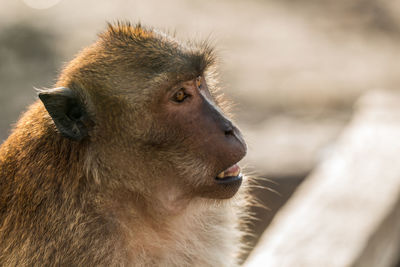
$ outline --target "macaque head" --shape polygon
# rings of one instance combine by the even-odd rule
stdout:
[[[64,70],[57,84],[57,88],[40,92],[39,96],[52,119],[58,134],[74,142],[84,143],[87,151],[89,173],[96,177],[97,182],[115,189],[135,192],[147,199],[157,198],[162,202],[198,197],[217,199],[228,199],[235,195],[242,183],[242,175],[238,163],[246,153],[246,145],[238,128],[230,121],[226,115],[218,93],[215,75],[215,58],[211,48],[204,44],[199,45],[181,44],[174,39],[158,31],[128,24],[109,25],[108,31],[101,34],[98,41],[80,53]]]

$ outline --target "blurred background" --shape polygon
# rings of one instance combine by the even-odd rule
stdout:
[[[249,146],[248,155],[243,164],[251,174],[269,179],[261,183],[272,190],[254,189],[253,192],[269,209],[253,208],[257,219],[250,225],[256,235],[248,240],[255,245],[259,235],[267,226],[276,212],[286,201],[296,188],[313,169],[329,152],[332,145],[352,116],[354,103],[360,95],[369,90],[382,88],[393,90],[400,88],[400,1],[380,0],[225,0],[218,1],[200,0],[185,1],[181,0],[162,1],[102,0],[0,0],[0,142],[4,141],[21,113],[36,97],[33,87],[51,87],[61,69],[79,50],[93,42],[106,25],[106,21],[127,20],[171,31],[176,31],[178,40],[210,38],[216,45],[220,58],[220,71],[226,95],[236,103],[234,110],[235,119],[245,135]]]

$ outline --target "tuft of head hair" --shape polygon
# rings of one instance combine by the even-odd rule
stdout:
[[[135,40],[133,39],[149,38],[154,37],[154,30],[151,28],[146,28],[142,26],[140,22],[134,25],[132,23],[128,22],[117,21],[115,24],[108,22],[107,25],[107,30],[99,35],[103,40],[118,39],[124,40],[129,39]]]
[[[156,71],[158,67],[163,69],[167,69],[177,73],[183,73],[187,70],[192,70],[189,76],[202,74],[208,68],[216,63],[216,58],[213,47],[207,42],[187,42],[183,43],[177,40],[173,37],[161,31],[148,27],[144,27],[139,23],[133,24],[126,22],[117,21],[116,23],[108,23],[107,29],[103,32],[99,34],[99,40],[102,45],[112,51],[116,49],[123,50],[123,54],[127,56],[126,52],[131,53],[135,53],[136,62],[152,62],[150,68]],[[147,68],[143,64],[139,64],[141,68]]]

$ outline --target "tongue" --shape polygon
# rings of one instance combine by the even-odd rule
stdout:
[[[218,178],[222,179],[227,177],[238,176],[240,173],[240,167],[236,164],[235,164],[219,174],[218,174],[217,178]]]

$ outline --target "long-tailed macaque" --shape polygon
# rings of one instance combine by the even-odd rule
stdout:
[[[9,137],[0,147],[0,266],[236,266],[242,232],[238,228],[245,201],[241,170],[237,164],[246,154],[246,146],[239,130],[226,116],[215,76],[215,54],[208,44],[181,43],[165,34],[153,29],[127,23],[116,23],[100,34],[96,42],[82,51],[65,67],[53,88],[39,90],[39,98],[20,119]]]

